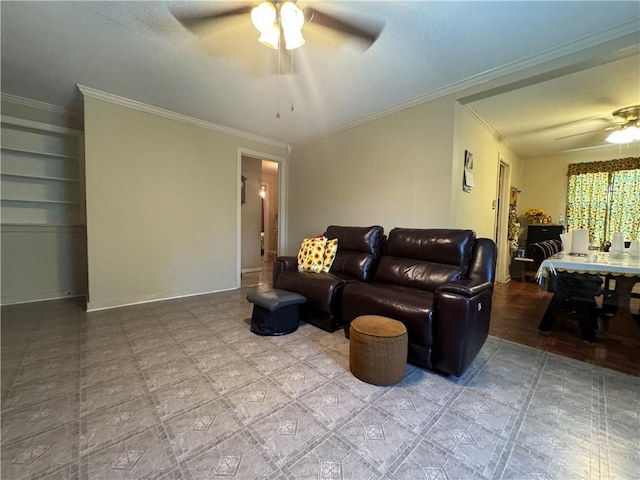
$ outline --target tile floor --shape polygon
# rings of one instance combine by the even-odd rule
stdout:
[[[207,478],[266,479],[634,479],[640,478],[640,378],[491,337],[462,378],[444,377],[409,365],[405,379],[396,386],[379,387],[360,382],[348,372],[348,342],[340,331],[331,334],[304,323],[294,334],[278,337],[258,337],[249,332],[250,305],[245,300],[246,292],[268,285],[268,274],[245,276],[240,290],[135,306],[87,314],[74,301],[53,301],[2,308],[2,432],[1,459],[2,479],[203,479]]]

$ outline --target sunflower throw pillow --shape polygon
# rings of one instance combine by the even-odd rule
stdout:
[[[324,258],[322,270],[324,272],[329,272],[335,258],[338,246],[338,238],[334,239],[327,239],[324,252]]]
[[[317,237],[315,238],[305,238],[303,241],[297,257],[298,261],[298,271],[305,271],[318,273],[322,271],[324,262],[324,254],[327,241],[326,237]]]

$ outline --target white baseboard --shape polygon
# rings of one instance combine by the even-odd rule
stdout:
[[[250,267],[252,268],[247,268],[241,269],[241,274],[258,272],[262,271],[262,267]]]
[[[86,296],[86,293],[63,291],[61,292],[53,292],[37,293],[22,295],[11,295],[3,297],[0,302],[2,306],[14,305],[47,301],[57,300],[69,298],[82,297]]]
[[[166,297],[156,298],[127,303],[101,307],[87,308],[87,312],[94,312],[111,309],[145,304],[165,301],[170,300],[178,299],[210,294],[223,292],[235,290],[240,287],[233,287],[225,288],[216,290],[192,293]]]

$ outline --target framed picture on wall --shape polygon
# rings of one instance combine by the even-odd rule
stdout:
[[[517,198],[519,192],[521,191],[516,188],[518,187],[511,186],[510,189],[510,198],[509,205],[515,207],[517,206]]]
[[[463,183],[463,192],[470,192],[475,185],[473,177],[473,154],[467,150],[465,150],[464,162]]]

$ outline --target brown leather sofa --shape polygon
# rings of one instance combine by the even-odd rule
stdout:
[[[302,310],[303,319],[331,332],[343,325],[347,337],[350,322],[360,315],[372,314],[386,316],[403,322],[407,328],[409,342],[408,361],[418,366],[460,376],[474,359],[488,336],[496,258],[496,245],[491,239],[477,238],[472,230],[426,229],[393,228],[385,242],[382,227],[343,227],[331,226],[324,235],[330,238],[338,238],[338,253],[329,273],[298,272],[296,257],[278,257],[274,265],[273,286],[305,295],[308,301]]]
[[[477,238],[472,230],[424,229],[397,228],[390,231],[374,277],[369,283],[355,282],[345,285],[342,294],[341,313],[347,334],[350,322],[360,315],[371,314],[386,316],[404,322],[408,332],[408,362],[419,366],[458,376],[465,371],[477,354],[488,336],[496,258],[496,246],[492,239]]]
[[[275,258],[272,283],[273,287],[302,294],[308,301],[300,307],[301,315],[304,320],[324,330],[332,332],[340,328],[343,324],[340,314],[342,289],[349,282],[369,282],[372,278],[379,258],[384,237],[382,226],[359,227],[334,225],[328,227],[324,235],[331,239],[338,238],[338,246],[335,258],[329,273],[298,272],[297,267],[297,258],[284,256]]]

